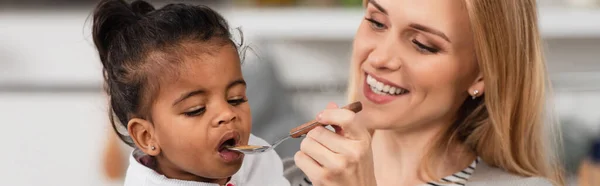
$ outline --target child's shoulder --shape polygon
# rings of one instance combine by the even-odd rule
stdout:
[[[238,180],[243,180],[244,185],[253,186],[289,186],[289,182],[283,175],[283,164],[281,159],[278,154],[274,151],[269,151],[264,153],[252,155],[245,155],[243,164],[240,170],[234,177],[238,177]],[[269,145],[266,141],[259,137],[250,134],[249,144],[256,145]]]

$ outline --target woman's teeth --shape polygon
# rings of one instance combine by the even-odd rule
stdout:
[[[377,94],[384,95],[399,95],[404,94],[408,92],[408,90],[398,87],[391,86],[378,81],[376,79],[369,75],[368,74],[366,80],[372,91]]]

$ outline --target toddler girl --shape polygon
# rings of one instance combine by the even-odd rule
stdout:
[[[251,115],[246,95],[246,85],[242,75],[237,45],[232,41],[227,22],[216,12],[207,7],[182,4],[170,4],[160,9],[156,9],[146,1],[136,1],[130,4],[122,0],[102,0],[95,9],[93,17],[93,38],[102,63],[106,90],[110,98],[110,119],[116,132],[123,141],[135,149],[131,157],[125,181],[126,186],[215,185],[258,185],[286,186],[290,184],[283,176],[283,168],[280,157],[273,151],[258,155],[245,155],[227,150],[224,146],[235,145],[268,145],[265,141],[250,134],[251,124]],[[119,125],[127,129],[128,134],[118,133]]]

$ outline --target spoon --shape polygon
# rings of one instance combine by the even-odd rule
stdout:
[[[273,149],[286,140],[292,138],[299,138],[305,135],[311,130],[319,126],[327,126],[324,124],[320,123],[315,120],[313,120],[299,126],[295,128],[291,129],[288,135],[278,140],[274,143],[269,146],[261,146],[249,145],[243,146],[227,147],[227,149],[239,152],[246,154],[256,154],[266,152]],[[355,102],[345,106],[341,108],[345,109],[350,110],[356,113],[362,110],[362,104],[359,102]]]

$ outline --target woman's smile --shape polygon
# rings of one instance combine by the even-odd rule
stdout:
[[[385,104],[400,98],[407,96],[411,92],[407,89],[399,85],[393,83],[385,79],[381,78],[365,73],[363,88],[363,92],[366,99],[376,104]]]

